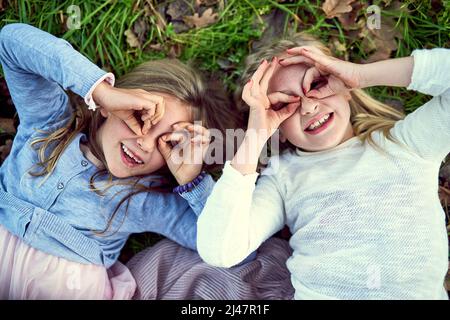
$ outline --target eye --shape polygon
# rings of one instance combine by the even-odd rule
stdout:
[[[287,106],[287,103],[277,102],[279,103],[277,103],[273,105],[272,104],[272,109],[276,111],[277,111]]]
[[[322,76],[316,79],[311,83],[310,90],[317,90],[323,87],[323,86],[327,85],[328,81],[328,79],[327,78]]]
[[[141,118],[143,114],[143,111],[141,110],[135,110],[133,114],[135,118],[138,122],[141,127],[143,127],[144,123]]]

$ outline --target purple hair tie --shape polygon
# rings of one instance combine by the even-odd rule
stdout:
[[[183,185],[180,185],[174,188],[173,191],[174,193],[178,193],[180,194],[185,192],[190,191],[195,187],[203,180],[207,173],[204,171],[202,171],[195,179],[188,183]]]

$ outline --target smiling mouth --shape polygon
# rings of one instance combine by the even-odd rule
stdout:
[[[144,163],[141,159],[130,150],[122,143],[121,144],[121,157],[123,162],[129,167],[133,167],[141,165],[145,164]]]
[[[304,131],[309,134],[315,134],[319,133],[327,128],[334,118],[334,114],[333,112],[323,116],[322,118],[309,125]]]

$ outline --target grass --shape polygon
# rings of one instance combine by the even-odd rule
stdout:
[[[219,11],[218,21],[208,27],[177,33],[173,23],[161,24],[155,14],[148,16],[144,7],[147,1],[141,0],[74,1],[13,0],[4,2],[6,10],[0,13],[0,27],[8,23],[19,22],[28,23],[65,39],[100,67],[112,71],[119,77],[141,62],[151,59],[159,59],[170,55],[174,48],[180,51],[179,58],[184,61],[190,61],[207,73],[216,75],[223,81],[230,93],[234,90],[242,71],[245,58],[250,51],[253,43],[261,38],[267,28],[278,28],[285,34],[297,30],[305,30],[317,36],[327,44],[333,35],[348,49],[349,60],[360,62],[368,57],[361,40],[348,36],[338,18],[327,19],[321,7],[323,1],[315,1],[235,0],[222,1],[223,9]],[[399,10],[382,10],[382,19],[394,19],[402,38],[397,40],[398,48],[391,56],[396,57],[408,55],[416,48],[450,47],[450,1],[403,1]],[[381,100],[393,100],[402,101],[406,112],[411,112],[425,102],[429,97],[399,88],[390,88],[376,87],[368,91]],[[124,32],[132,27],[140,18],[150,25],[144,42],[140,48],[131,48],[127,43]],[[65,26],[64,18],[70,5],[78,5],[81,10],[81,29],[68,30]],[[265,17],[275,10],[284,13],[284,20],[277,26],[266,26]],[[140,239],[131,246],[134,252],[153,242],[152,235]],[[171,1],[150,1],[156,9],[166,7]],[[383,7],[384,1],[372,1]],[[160,44],[161,50],[151,49]],[[439,8],[432,7],[437,3]]]

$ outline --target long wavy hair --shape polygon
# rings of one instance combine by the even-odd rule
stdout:
[[[102,196],[114,185],[128,185],[130,192],[120,200],[107,224],[106,228],[102,231],[94,233],[101,235],[108,231],[120,207],[125,204],[127,209],[131,199],[134,195],[144,192],[170,192],[176,181],[166,166],[153,174],[159,177],[157,186],[151,186],[145,176],[138,176],[130,178],[113,180],[112,174],[108,171],[104,153],[96,141],[96,135],[105,120],[99,111],[93,112],[88,110],[86,106],[79,97],[72,94],[70,96],[73,108],[73,114],[64,127],[60,128],[53,132],[40,131],[43,135],[32,141],[32,147],[37,151],[39,162],[33,167],[39,171],[29,172],[32,176],[43,176],[48,177],[54,170],[60,157],[66,148],[79,133],[86,133],[88,146],[93,155],[102,162],[104,169],[100,169],[90,178],[89,185],[91,190]],[[118,80],[115,86],[120,88],[135,89],[143,89],[149,92],[158,92],[172,95],[193,108],[194,120],[199,121],[207,128],[214,128],[224,132],[228,128],[235,128],[241,125],[241,120],[229,98],[221,87],[212,85],[211,82],[206,82],[203,78],[194,68],[182,63],[175,59],[164,59],[153,61],[144,62]],[[205,165],[205,170],[215,174],[218,170],[218,164]],[[108,182],[101,188],[97,188],[95,182],[100,180]]]
[[[356,135],[363,142],[367,141],[371,145],[378,150],[383,151],[376,143],[371,136],[373,132],[378,130],[382,131],[385,137],[394,142],[399,143],[390,133],[390,129],[394,126],[395,122],[404,118],[405,114],[392,107],[373,98],[362,89],[354,89],[350,91],[351,98],[349,102],[351,111],[350,121]],[[258,67],[263,59],[269,60],[275,56],[279,56],[290,48],[302,46],[315,46],[328,56],[332,56],[332,51],[317,38],[304,32],[300,32],[276,41],[268,45],[261,47],[255,52],[247,57],[245,68],[240,80],[240,84],[235,93],[235,100],[238,107],[243,113],[247,112],[248,107],[241,97],[244,85],[249,81],[251,77]],[[290,142],[280,144],[281,151],[288,149],[296,149]]]

